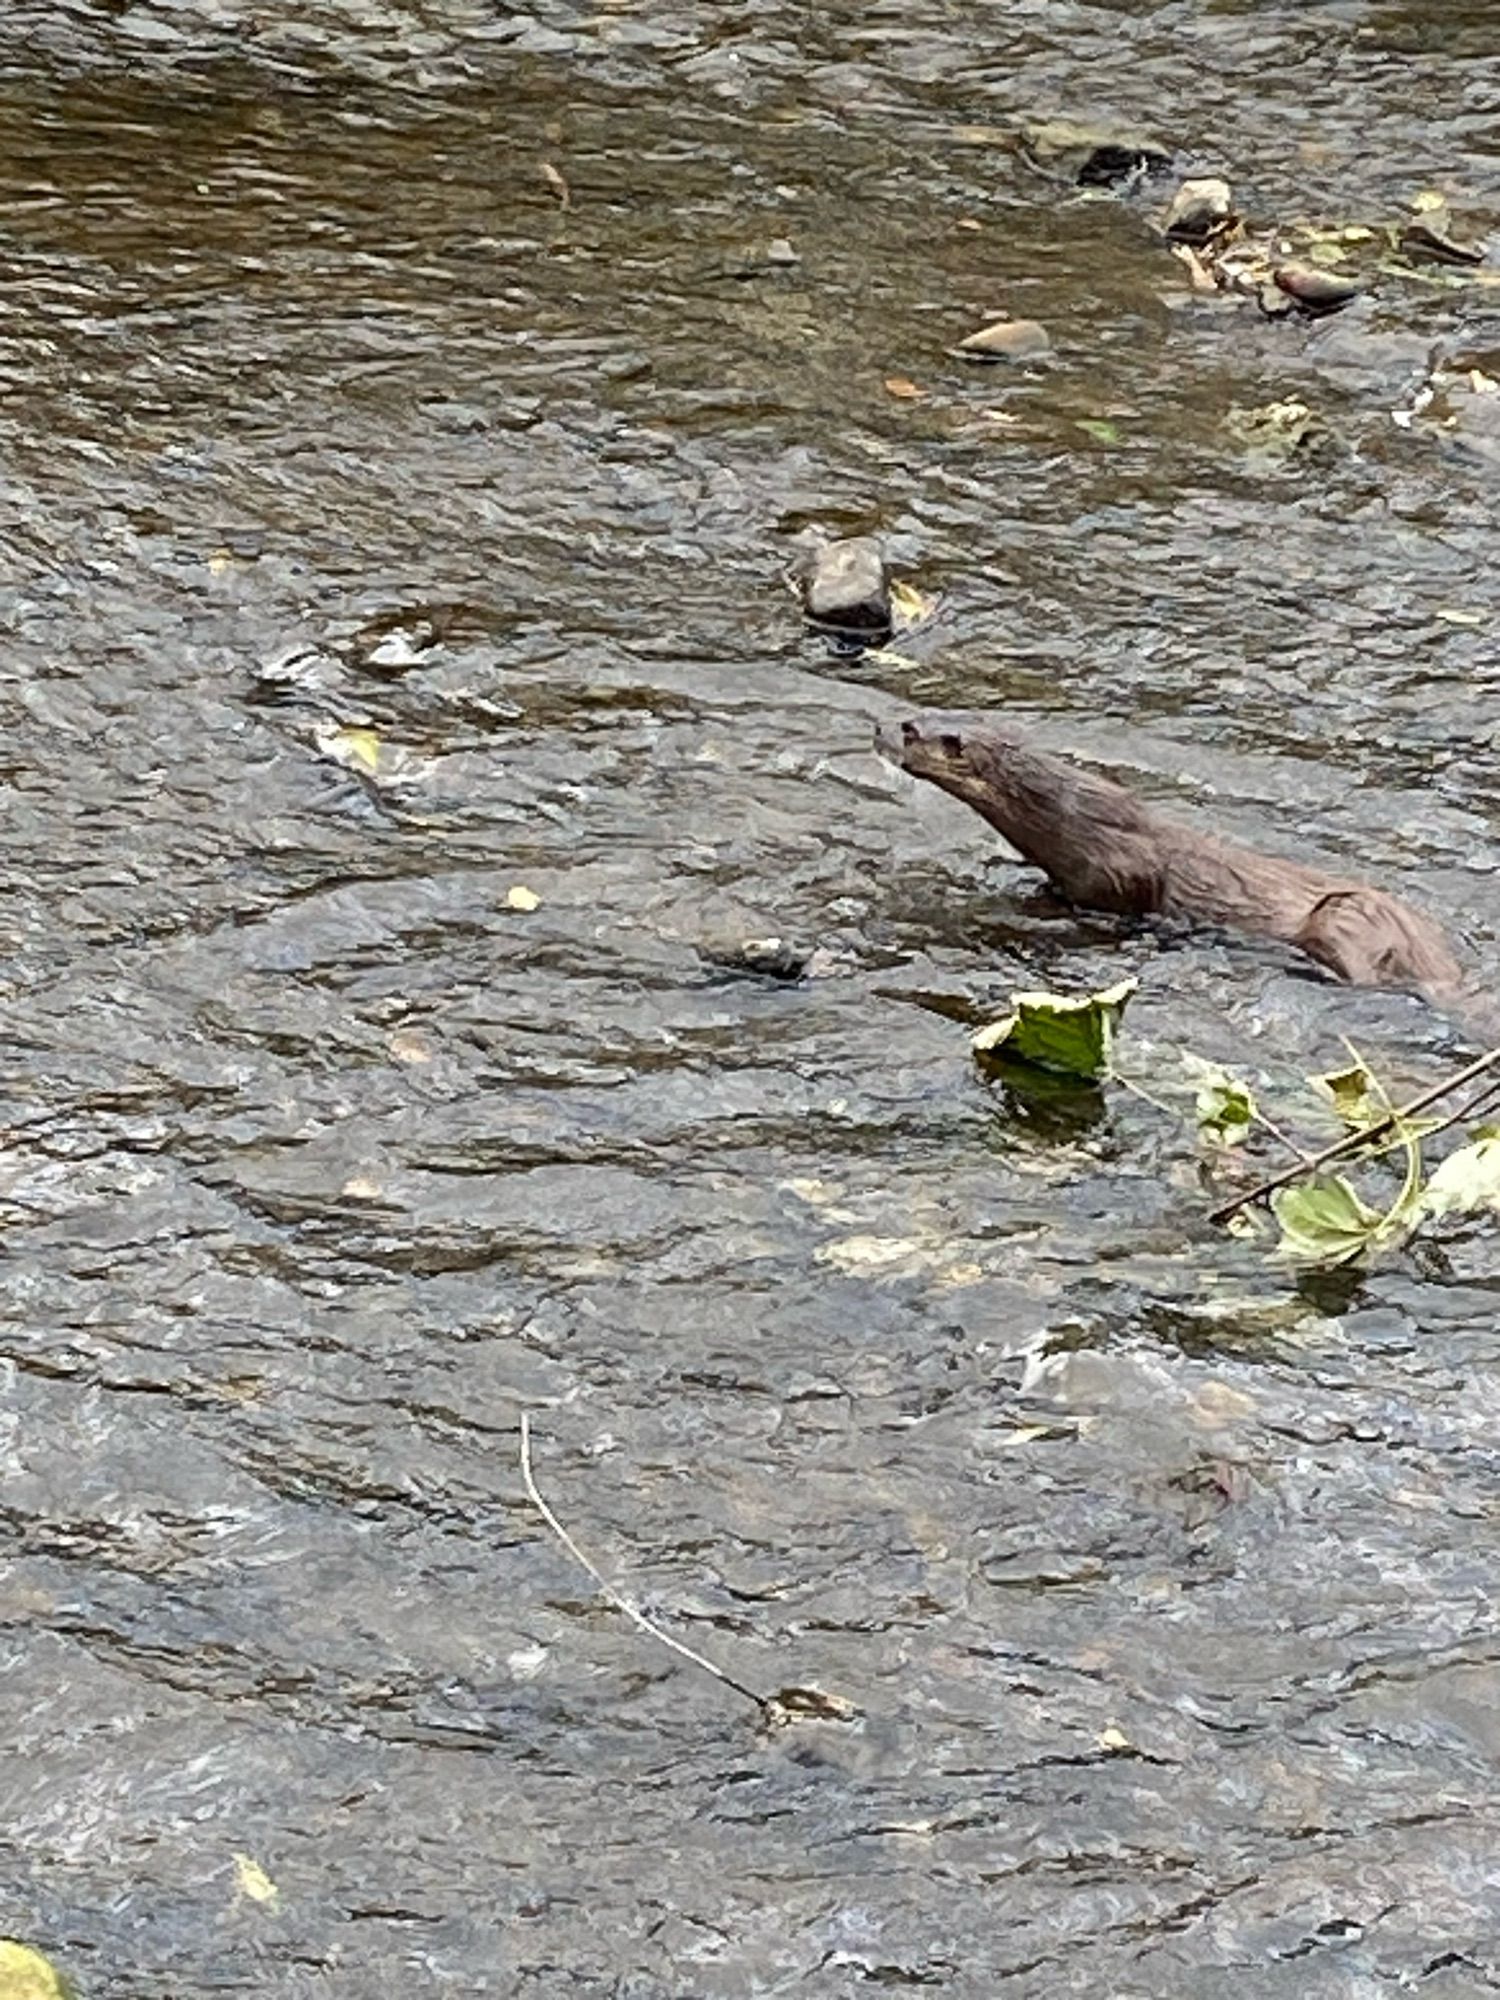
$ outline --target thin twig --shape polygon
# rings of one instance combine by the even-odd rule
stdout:
[[[1239,1210],[1266,1197],[1303,1176],[1365,1146],[1445,1096],[1500,1065],[1500,1046],[1480,1057],[1453,1076],[1414,1097],[1367,1126],[1347,1134],[1307,1160],[1304,1165],[1286,1169],[1212,1211],[1209,1219],[1216,1224],[1227,1222]]]
[[[1108,1079],[1175,1121],[1182,1116],[1176,1109],[1151,1093],[1130,1077],[1116,1070],[1111,1070]],[[1253,1112],[1253,1121],[1261,1126],[1305,1167],[1310,1164],[1308,1155],[1277,1125],[1256,1106]]]
[[[1302,1171],[1306,1171],[1312,1164],[1310,1155],[1257,1105],[1254,1114],[1254,1120],[1266,1130],[1268,1134],[1298,1161]]]
[[[1131,1078],[1115,1070],[1111,1070],[1107,1079],[1173,1120],[1180,1118],[1179,1112],[1155,1096]]]
[[[585,1570],[606,1600],[645,1633],[756,1705],[764,1715],[773,1713],[772,1699],[759,1693],[652,1622],[612,1585],[559,1521],[537,1487],[531,1466],[529,1414],[523,1410],[520,1416],[520,1466],[527,1494],[541,1517],[574,1560]]]

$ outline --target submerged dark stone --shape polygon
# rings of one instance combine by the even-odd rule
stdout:
[[[1171,151],[1152,138],[1131,130],[1059,118],[1025,127],[1018,138],[1021,155],[1037,169],[1083,186],[1111,187],[1170,167]]]

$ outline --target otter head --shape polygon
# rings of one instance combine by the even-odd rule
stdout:
[[[981,733],[968,733],[956,718],[934,717],[925,722],[909,718],[898,725],[877,730],[878,748],[908,774],[925,780],[980,809],[993,798],[1001,775],[996,766],[1012,746],[990,725]]]

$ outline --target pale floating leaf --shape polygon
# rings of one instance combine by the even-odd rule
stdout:
[[[1486,623],[1486,614],[1479,611],[1455,607],[1438,607],[1433,615],[1441,621],[1456,627],[1467,628],[1476,628]]]
[[[1490,395],[1500,393],[1500,380],[1476,367],[1467,370],[1467,380],[1470,388],[1475,394]]]
[[[1412,199],[1411,209],[1418,214],[1429,214],[1446,210],[1449,204],[1446,196],[1437,190],[1428,189],[1420,192]]]
[[[816,1720],[845,1723],[857,1719],[860,1713],[858,1707],[845,1697],[830,1694],[813,1686],[790,1686],[777,1690],[764,1704],[765,1719],[773,1727],[784,1726],[796,1719]]]
[[[217,577],[227,572],[235,566],[236,559],[231,551],[222,547],[213,551],[207,559],[207,564],[210,574]]]
[[[1373,1123],[1384,1114],[1385,1102],[1370,1071],[1360,1062],[1342,1069],[1316,1075],[1309,1079],[1315,1089],[1331,1104],[1341,1121],[1351,1129],[1360,1129]]]
[[[543,180],[562,208],[567,209],[571,204],[571,190],[567,179],[557,167],[549,161],[542,161],[540,170]]]
[[[914,659],[894,649],[886,647],[866,649],[862,657],[866,664],[873,663],[879,666],[893,668],[903,671],[914,672],[921,670],[921,663]]]
[[[1359,1258],[1379,1240],[1388,1218],[1367,1205],[1348,1181],[1337,1175],[1283,1188],[1272,1197],[1272,1210],[1283,1232],[1276,1253],[1290,1261],[1329,1269]]]
[[[1500,1133],[1491,1128],[1471,1143],[1450,1153],[1431,1174],[1417,1202],[1421,1213],[1426,1216],[1465,1215],[1500,1207]]]
[[[515,885],[508,890],[505,898],[506,906],[512,910],[525,913],[533,912],[540,907],[541,899],[537,893],[523,885]]]
[[[539,1643],[534,1643],[528,1646],[519,1648],[507,1655],[506,1666],[513,1680],[524,1682],[535,1678],[545,1665],[548,1657],[547,1648]]]
[[[1248,1135],[1258,1115],[1255,1099],[1248,1086],[1228,1072],[1211,1065],[1195,1064],[1198,1080],[1195,1102],[1195,1114],[1200,1135],[1208,1144],[1226,1148],[1242,1143]]]
[[[261,1865],[246,1853],[236,1853],[234,1859],[236,1888],[239,1894],[248,1900],[267,1907],[274,1907],[279,1900],[280,1891]]]
[[[0,1939],[0,2000],[73,2000],[71,1985],[41,1953],[15,1940]]]
[[[1117,444],[1121,441],[1121,433],[1118,426],[1111,420],[1100,418],[1075,419],[1075,428],[1081,431],[1098,442],[1110,446]]]
[[[913,400],[925,398],[927,392],[910,379],[899,375],[891,375],[883,379],[883,387],[891,397],[903,400]]]
[[[1124,1732],[1114,1725],[1109,1725],[1098,1734],[1096,1747],[1109,1754],[1116,1755],[1133,1751],[1134,1745]]]
[[[375,730],[366,727],[342,726],[320,723],[315,727],[314,736],[319,751],[348,768],[360,770],[372,775],[378,772],[381,759],[381,739]]]
[[[930,617],[936,602],[908,582],[897,580],[890,584],[889,595],[894,625],[897,630],[908,630]]]
[[[1128,979],[1108,989],[1079,998],[1045,993],[1013,993],[1011,1013],[977,1032],[972,1039],[973,1052],[982,1062],[1000,1057],[1082,1080],[1097,1080],[1110,1075],[1115,1028],[1137,984]]]

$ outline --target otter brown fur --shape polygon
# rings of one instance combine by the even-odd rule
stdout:
[[[903,769],[972,806],[1075,905],[1136,916],[1154,914],[1214,924],[1289,943],[1349,983],[1413,990],[1439,1002],[1459,997],[1464,984],[1461,968],[1440,928],[1425,915],[1383,890],[1312,866],[1252,850],[1161,814],[1118,784],[1025,744],[1005,729],[987,723],[973,728],[942,720],[904,722],[897,736],[881,732],[880,745]]]

